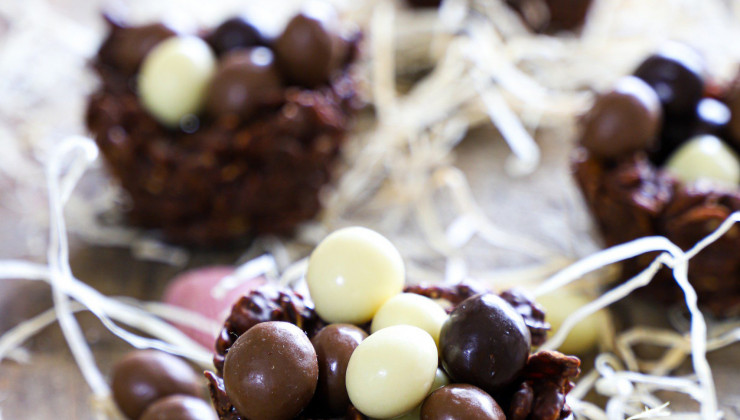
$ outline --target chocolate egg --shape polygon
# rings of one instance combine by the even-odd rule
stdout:
[[[205,402],[203,399],[184,395],[173,395],[156,401],[146,409],[139,420],[218,420],[216,413],[209,403]]]
[[[381,330],[371,335],[356,348],[350,359],[347,370],[346,379],[347,389],[351,402],[361,413],[374,418],[391,418],[402,414],[411,410],[423,401],[434,382],[438,359],[437,348],[431,336],[419,328],[406,325],[395,325]]]
[[[111,22],[112,28],[111,33],[100,49],[100,57],[101,61],[114,67],[129,76],[134,74],[139,68],[142,62],[149,52],[158,44],[164,40],[176,35],[175,31],[160,23],[134,27],[127,27]]]
[[[243,17],[238,16],[227,20],[222,23],[206,38],[207,42],[211,45],[218,55],[221,55],[232,50],[262,45],[264,41],[259,30]]]
[[[308,87],[315,87],[328,82],[332,73],[343,65],[349,50],[349,44],[335,31],[338,24],[335,14],[331,13],[324,13],[321,17],[316,14],[299,14],[290,21],[284,31],[276,41],[274,47],[281,70],[291,82]]]
[[[612,158],[639,150],[648,148],[654,142],[659,131],[662,119],[662,113],[659,100],[654,91],[643,81],[634,77],[625,77],[618,81],[613,91],[598,97],[593,107],[584,117],[581,142],[593,155],[605,158]]]
[[[178,394],[197,396],[201,394],[200,378],[186,362],[179,358],[163,352],[151,350],[143,350],[130,353],[113,366],[111,384],[113,397],[120,410],[128,417],[132,419],[138,419],[148,406],[155,401],[167,396]]]
[[[250,117],[261,106],[279,102],[282,96],[282,84],[274,62],[273,53],[266,47],[257,47],[230,52],[222,58],[207,92],[205,107],[206,111],[212,115],[216,116],[228,114],[234,114],[246,119]]]
[[[705,64],[703,59],[697,51],[683,44],[677,43],[669,43],[662,47],[659,52],[649,57],[635,70],[634,75],[643,80],[655,90],[667,114],[678,115],[683,115],[691,113],[703,95],[704,87],[703,75],[705,71]]]
[[[421,408],[421,420],[456,420],[465,419],[488,420],[505,420],[506,416],[501,408],[492,397],[480,388],[466,384],[453,384],[440,388],[427,397]]]
[[[403,324],[416,326],[426,331],[430,334],[437,344],[439,343],[439,334],[442,326],[449,316],[442,307],[431,299],[414,293],[403,293],[392,297],[378,310],[373,319],[371,326],[371,330],[373,333],[379,330],[390,326]]]
[[[455,308],[443,326],[440,337],[440,348],[443,366],[453,382],[468,383],[479,387],[489,393],[494,394],[506,387],[523,369],[527,361],[531,345],[530,333],[522,318],[511,305],[493,293],[485,293],[470,297]]]
[[[399,252],[390,241],[378,233],[362,227],[351,227],[338,230],[326,237],[314,250],[309,259],[306,277],[307,284],[317,312],[326,322],[360,324],[370,321],[379,308],[389,299],[402,291],[405,279],[405,271],[403,261]]]
[[[677,150],[667,161],[664,168],[683,182],[688,183],[703,180],[712,181],[734,189],[740,182],[740,162],[737,155],[730,147],[717,137],[709,135],[702,135],[689,140]]]
[[[184,116],[197,113],[200,109],[206,93],[206,89],[216,68],[215,56],[209,46],[200,38],[189,36],[182,36],[167,39],[156,46],[147,56],[142,64],[138,80],[138,93],[143,106],[152,115],[163,124],[174,127],[178,125]]]
[[[346,386],[346,371],[351,355],[360,343],[367,337],[367,333],[354,325],[346,324],[331,324],[320,330],[311,340],[317,354],[319,371],[319,378],[314,401],[318,406],[328,409],[329,413],[337,416],[345,414],[350,404]]]
[[[223,379],[227,395],[240,415],[251,420],[286,420],[294,418],[306,407],[313,397],[318,382],[318,366],[316,353],[309,339],[301,329],[289,322],[271,321],[258,324],[243,333],[230,348],[225,359]]]

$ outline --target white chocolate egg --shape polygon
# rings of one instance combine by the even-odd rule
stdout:
[[[593,349],[597,344],[609,321],[605,310],[600,310],[580,322],[574,327],[557,351],[567,354],[583,354]],[[551,325],[553,333],[559,330],[565,319],[581,307],[591,302],[590,298],[580,292],[563,289],[538,297],[536,301],[546,308],[546,319]]]
[[[737,155],[730,147],[717,137],[710,135],[701,135],[687,141],[669,157],[664,168],[683,182],[688,183],[703,179],[714,181],[730,187],[736,187],[740,182],[740,162]]]
[[[439,346],[439,337],[441,328],[448,316],[442,307],[431,299],[417,294],[409,293],[402,293],[392,297],[378,310],[373,319],[371,326],[371,332],[376,332],[384,328],[395,325],[412,325],[420,328],[428,332]]]
[[[216,68],[216,57],[206,42],[199,38],[191,36],[181,36],[167,39],[158,44],[144,59],[138,79],[138,93],[143,106],[162,124],[173,127],[177,126],[184,116],[198,112],[204,100],[207,87]]]
[[[381,330],[371,335],[356,348],[350,359],[346,374],[346,386],[352,404],[361,412],[370,417],[384,419],[395,417],[413,409],[423,401],[434,383],[437,370],[438,358],[437,347],[429,334],[420,328],[407,325],[396,325]]]
[[[317,312],[326,322],[360,324],[370,321],[381,306],[389,299],[402,291],[405,279],[405,271],[403,261],[400,254],[390,241],[378,233],[369,229],[360,227],[352,227],[339,230],[326,237],[314,250],[309,260],[306,281]]]

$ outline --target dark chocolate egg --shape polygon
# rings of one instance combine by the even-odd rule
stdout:
[[[707,134],[718,136],[722,136],[730,123],[731,113],[727,105],[713,98],[703,98],[696,107],[694,114],[669,118],[664,122],[660,138],[660,144],[652,151],[651,158],[655,163],[660,164],[664,163],[668,156],[677,149],[690,138],[698,135]]]
[[[134,27],[122,26],[110,21],[112,28],[111,33],[100,48],[100,57],[101,61],[116,68],[126,75],[133,75],[139,68],[144,59],[153,48],[163,40],[176,35],[175,31],[160,23]]]
[[[612,91],[598,97],[593,107],[585,116],[583,121],[581,142],[593,155],[604,158],[611,158],[636,151],[649,148],[654,142],[660,129],[662,118],[662,113],[659,100],[655,93],[644,81],[631,76],[619,80]]]
[[[248,118],[260,107],[278,102],[281,97],[281,81],[274,62],[274,56],[266,46],[247,49],[232,51],[222,58],[207,92],[205,107],[208,113],[215,116],[233,114]]]
[[[251,420],[286,420],[294,418],[306,407],[313,397],[318,382],[318,367],[316,353],[309,339],[301,329],[291,323],[274,321],[257,324],[239,337],[226,354],[223,377],[225,389],[228,396],[240,415]]]
[[[704,60],[698,52],[684,44],[676,43],[668,43],[660,51],[649,57],[635,70],[634,75],[648,83],[656,92],[667,114],[678,115],[691,114],[703,95],[704,87],[703,75],[705,71]]]
[[[178,394],[197,396],[201,394],[200,378],[186,362],[175,356],[158,351],[149,350],[131,352],[113,366],[111,385],[114,400],[123,413],[131,419],[138,419],[147,407],[155,401],[167,396]]]
[[[259,30],[252,24],[243,17],[235,17],[225,21],[209,34],[206,39],[218,55],[221,55],[235,49],[246,48],[265,44],[263,38]]]
[[[330,414],[339,416],[345,413],[350,404],[346,386],[346,371],[349,360],[356,347],[367,337],[367,333],[361,329],[351,324],[331,324],[319,331],[311,340],[318,356],[319,377],[318,384],[314,401],[318,407],[325,407]]]
[[[156,401],[147,408],[139,420],[218,420],[216,413],[210,404],[200,398],[184,395],[173,395]]]
[[[427,397],[421,407],[421,420],[458,420],[465,419],[488,420],[506,420],[506,416],[501,408],[493,398],[480,388],[467,384],[451,384],[436,390]]]
[[[328,82],[331,74],[342,66],[349,51],[349,45],[334,29],[338,24],[335,16],[331,15],[322,17],[321,18],[304,14],[299,14],[291,20],[275,43],[275,51],[280,68],[283,74],[293,83],[307,87],[315,87]]]
[[[466,383],[478,386],[490,394],[494,394],[506,387],[523,369],[527,361],[531,345],[530,333],[522,318],[511,305],[493,293],[483,293],[471,297],[462,302],[450,315],[442,328],[440,338],[440,349],[443,366],[453,382]]]

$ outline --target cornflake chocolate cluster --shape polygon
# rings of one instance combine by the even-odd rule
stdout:
[[[737,83],[724,88],[714,85],[706,76],[706,66],[701,54],[684,45],[671,43],[641,63],[632,75],[619,80],[613,89],[599,96],[590,111],[583,117],[580,144],[574,155],[573,166],[576,179],[604,237],[606,244],[610,246],[646,236],[663,235],[686,251],[714,230],[733,212],[740,210],[740,92]],[[740,309],[740,236],[735,226],[731,231],[692,259],[689,269],[689,279],[698,292],[701,303],[716,314],[726,316],[737,314]],[[646,288],[653,298],[668,301],[681,300],[681,294],[667,269]],[[624,276],[632,276],[645,267],[656,256],[647,255],[625,263]]]
[[[356,227],[336,231],[319,244],[310,257],[306,280],[312,300],[288,288],[265,285],[236,302],[216,343],[215,372],[206,372],[213,402],[220,419],[366,419],[371,418],[438,419],[461,418],[526,420],[557,420],[572,416],[564,398],[573,386],[572,381],[580,372],[580,360],[557,352],[543,351],[531,354],[532,345],[541,343],[549,326],[544,321],[544,310],[520,291],[508,291],[498,295],[474,285],[434,286],[415,285],[404,288],[404,266],[400,254],[386,238],[371,230]]]
[[[358,53],[359,32],[343,28],[333,10],[321,9],[296,15],[276,39],[267,39],[253,24],[241,16],[229,19],[214,29],[197,34],[182,34],[160,23],[142,26],[127,26],[107,17],[110,30],[93,64],[103,83],[90,99],[86,119],[109,168],[132,199],[128,217],[135,225],[157,229],[170,241],[200,245],[221,245],[262,232],[289,234],[298,223],[314,217],[320,209],[319,190],[329,181],[353,113],[359,105],[348,69]]]
[[[575,31],[583,25],[590,7],[592,0],[506,0],[506,3],[520,15],[525,24],[537,33],[547,33],[552,34],[561,31]],[[412,7],[421,8],[439,7],[442,0],[406,0]]]

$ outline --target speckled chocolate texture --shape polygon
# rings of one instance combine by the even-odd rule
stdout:
[[[684,130],[679,142],[675,139],[677,134],[669,119],[664,125],[657,148],[652,150],[641,150],[615,158],[598,158],[582,144],[573,153],[572,166],[575,178],[607,246],[612,246],[642,237],[656,235],[664,236],[686,251],[714,230],[733,212],[740,210],[740,188],[723,188],[711,183],[681,184],[657,165],[683,141],[696,133],[696,123],[691,130]],[[740,313],[740,229],[736,225],[724,236],[692,259],[689,268],[689,278],[698,293],[700,304],[719,316],[732,316]],[[650,298],[666,302],[676,302],[684,299],[669,270],[665,268],[643,292]],[[647,254],[623,263],[623,277],[627,279],[646,267],[655,258],[656,254]],[[720,137],[737,152],[739,143],[730,129],[721,129]],[[705,97],[713,96],[723,102],[730,102],[731,95],[716,95],[714,86],[711,95],[705,91]],[[699,120],[703,117],[690,115],[682,118],[688,121]],[[718,130],[714,126],[706,130]]]
[[[316,315],[311,301],[290,289],[266,285],[255,290],[235,304],[216,344],[216,355],[214,359],[218,372],[205,372],[213,404],[221,420],[245,420],[238,413],[227,395],[222,377],[223,359],[229,348],[239,336],[256,324],[267,321],[285,321],[298,325],[311,339],[327,324]],[[556,420],[569,418],[571,411],[565,403],[565,396],[573,387],[572,381],[580,372],[580,362],[578,358],[564,355],[558,352],[543,351],[530,355],[522,372],[504,392],[494,397],[504,411],[515,416],[510,418],[521,420]],[[442,299],[449,302],[452,310],[467,298],[487,291],[476,285],[464,283],[452,286],[420,285],[408,286],[403,292],[420,294],[434,299]],[[544,310],[520,291],[511,290],[501,293],[500,297],[508,302],[520,313],[533,336],[543,334],[550,328],[544,321]],[[327,419],[362,420],[368,419],[351,405],[344,415],[326,416],[327,408],[312,405],[298,416],[297,420],[322,420]],[[362,329],[369,330],[369,325],[362,325]]]
[[[142,53],[127,59],[125,67],[120,64],[121,39],[126,40],[125,31],[131,30],[110,21],[110,33],[92,64],[101,78],[101,86],[90,98],[86,117],[87,125],[99,146],[109,170],[127,192],[131,200],[127,215],[132,224],[145,228],[158,230],[168,241],[194,245],[217,246],[229,245],[261,233],[290,234],[297,224],[314,217],[320,211],[319,192],[330,180],[353,113],[358,105],[353,82],[346,70],[334,75],[330,82],[310,89],[297,86],[285,86],[276,104],[257,109],[248,120],[232,114],[217,116],[201,113],[196,118],[184,119],[179,128],[169,129],[156,121],[142,106],[135,92],[135,75],[130,75]],[[170,32],[158,27],[145,33],[148,38],[171,36]],[[352,61],[357,51],[357,39],[353,39],[346,66]]]

